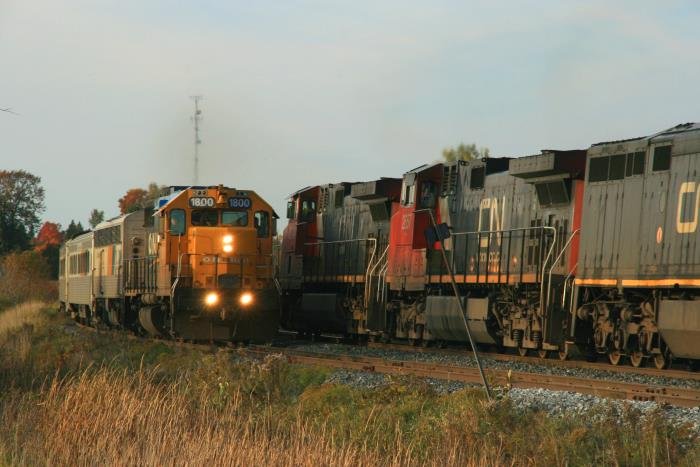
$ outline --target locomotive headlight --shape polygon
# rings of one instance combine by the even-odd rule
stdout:
[[[205,297],[205,301],[206,305],[211,306],[212,306],[217,304],[219,300],[219,295],[215,292],[209,292]]]
[[[240,304],[244,306],[247,306],[253,303],[254,299],[253,294],[249,292],[245,292],[240,296],[239,300]]]
[[[233,241],[233,235],[228,234],[223,237],[222,240],[224,244],[231,244]]]
[[[230,244],[224,244],[223,247],[223,251],[226,253],[231,253],[233,250],[233,246]]]

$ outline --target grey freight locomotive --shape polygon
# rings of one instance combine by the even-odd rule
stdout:
[[[466,340],[465,318],[478,343],[516,349],[521,355],[533,350],[543,357],[553,351],[565,359],[576,348],[591,356],[606,355],[614,365],[627,358],[635,367],[649,360],[662,369],[673,358],[700,360],[700,301],[695,300],[700,283],[700,252],[696,248],[700,191],[700,124],[684,124],[648,137],[592,145],[588,150],[544,151],[537,155],[515,158],[494,158],[427,165],[405,173],[399,185],[393,181],[382,190],[378,182],[309,187],[291,196],[289,225],[285,229],[280,273],[288,327],[313,332],[330,332],[427,344]],[[466,306],[466,316],[462,318],[450,285],[453,279]],[[436,235],[450,231],[444,245],[447,266],[444,261]],[[361,228],[327,228],[327,224],[345,226],[349,219]],[[352,251],[351,244],[366,245]]]

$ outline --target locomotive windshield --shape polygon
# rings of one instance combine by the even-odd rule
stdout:
[[[248,211],[222,211],[222,225],[229,226],[246,226],[248,223]]]
[[[191,215],[191,224],[194,226],[216,226],[218,223],[218,211],[210,209],[199,209],[197,210],[192,210]]]

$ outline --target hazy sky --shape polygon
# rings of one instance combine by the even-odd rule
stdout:
[[[104,209],[109,217],[118,213],[117,200],[128,188],[148,185],[149,180],[164,184],[189,184],[192,180],[192,94],[204,94],[200,174],[201,182],[253,189],[269,200],[282,217],[286,195],[305,185],[402,175],[407,170],[440,157],[441,148],[464,141],[489,147],[495,157],[533,154],[544,148],[585,148],[597,141],[645,135],[685,121],[700,121],[700,4],[696,1],[522,1],[516,2],[366,1],[264,1],[0,0],[0,107],[12,107],[20,116],[0,112],[0,169],[26,169],[40,176],[47,193],[45,219],[67,224],[72,218],[85,223],[91,208]]]

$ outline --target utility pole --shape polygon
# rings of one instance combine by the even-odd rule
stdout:
[[[194,115],[190,118],[193,122],[194,126],[194,172],[193,185],[197,186],[199,182],[199,145],[201,144],[201,140],[199,136],[199,125],[202,118],[202,112],[199,107],[199,104],[202,99],[201,95],[190,96],[194,101],[195,108]]]

